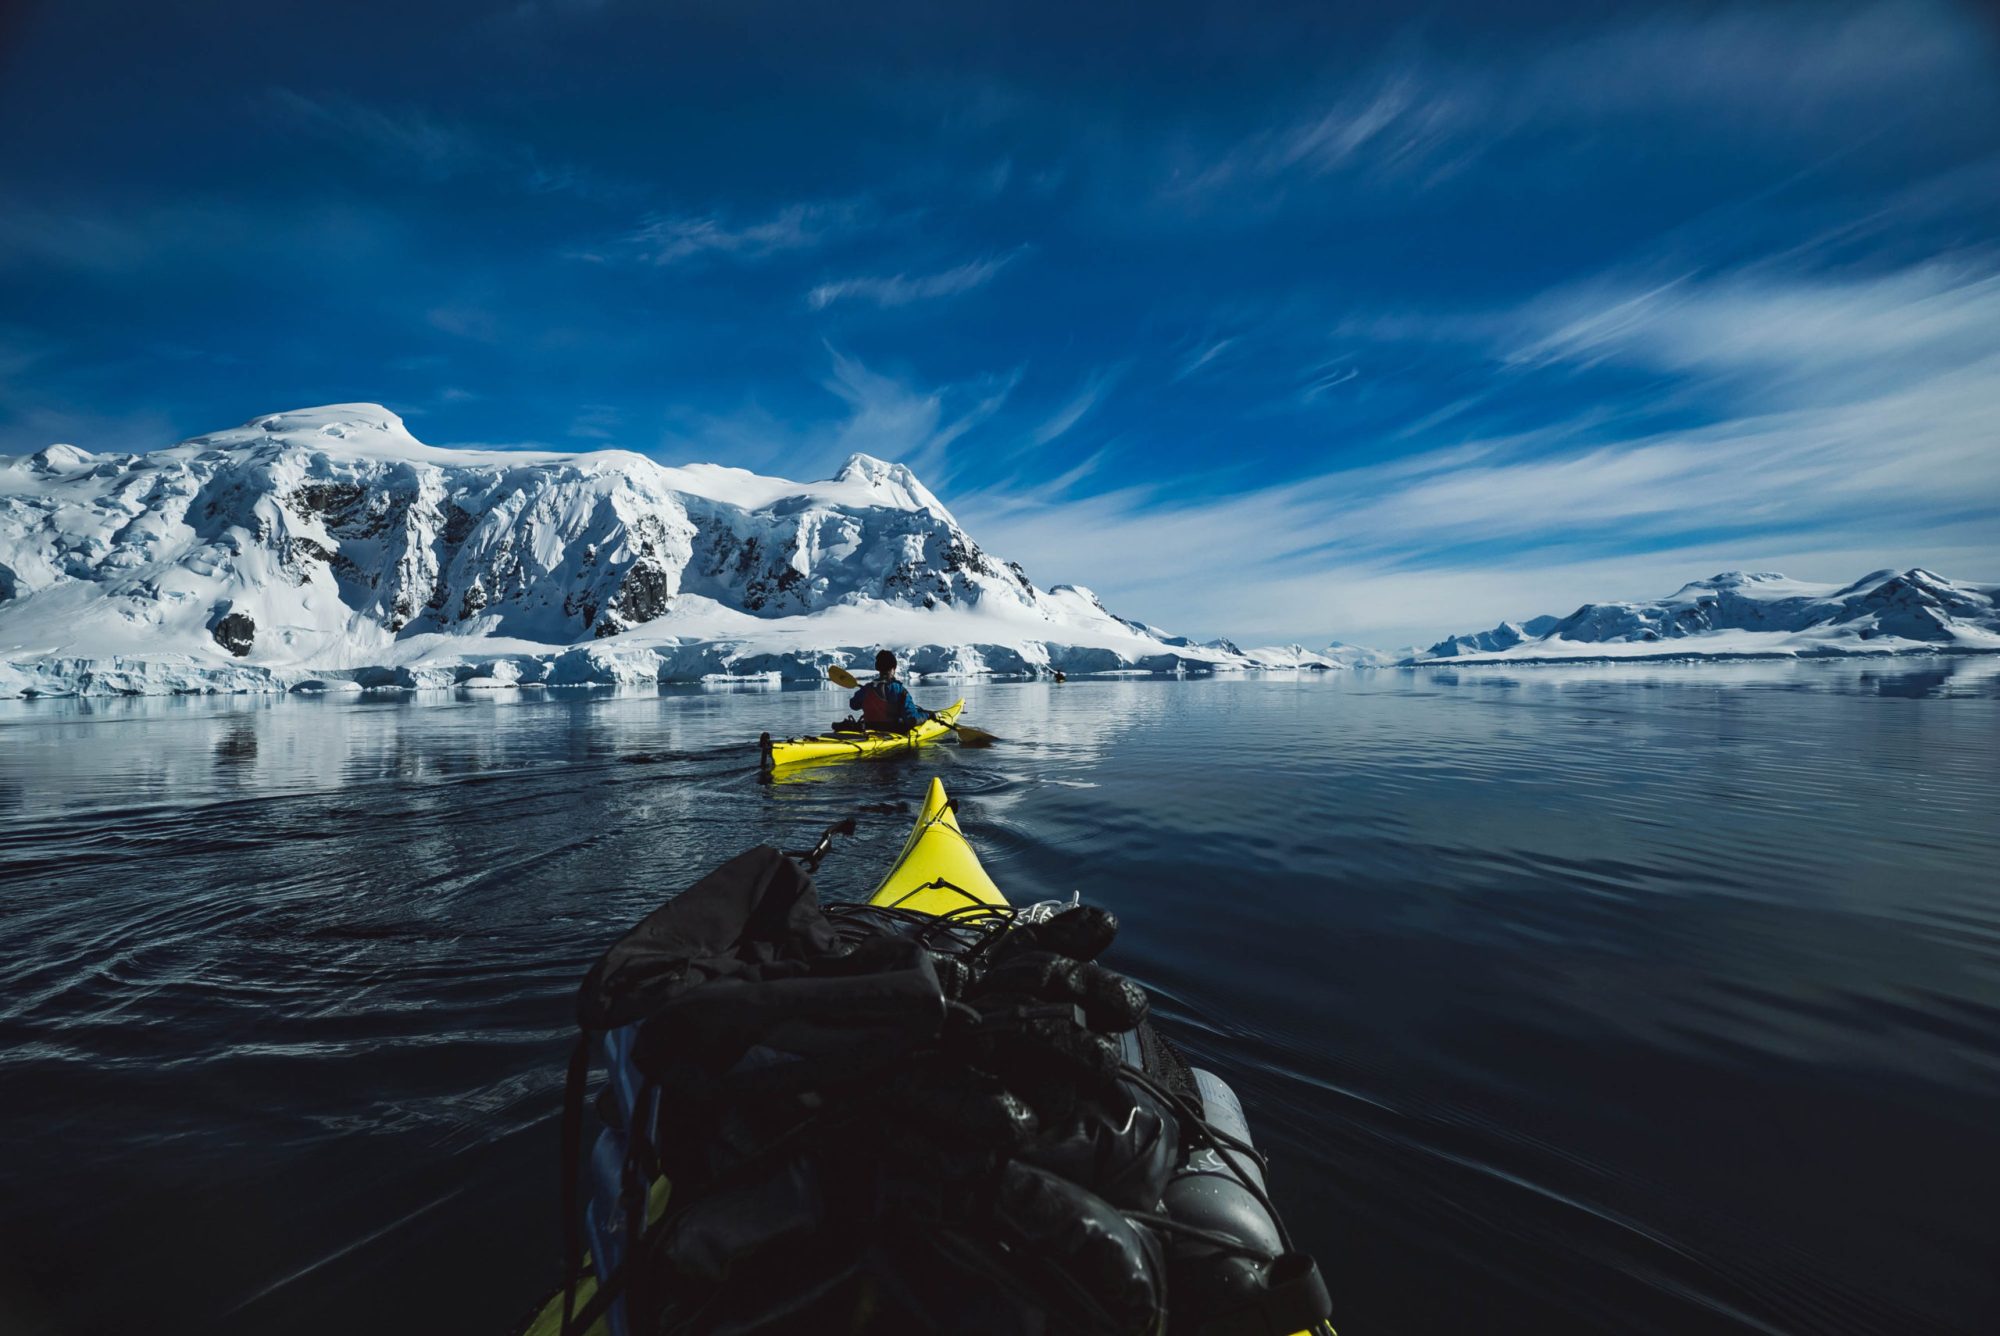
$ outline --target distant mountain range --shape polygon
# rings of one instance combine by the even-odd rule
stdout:
[[[1566,617],[1542,617],[1443,640],[1400,661],[1408,664],[1693,657],[1810,656],[1952,651],[2000,651],[2000,587],[1959,584],[1917,567],[1905,571],[1879,570],[1845,586],[1801,582],[1773,573],[1728,572],[1687,584],[1671,596],[1648,603],[1588,603]]]
[[[1924,571],[1880,572],[1840,589],[1739,572],[1696,583],[1655,604],[1589,604],[1564,619],[1539,618],[1392,654],[1343,644],[1242,649],[1227,640],[1198,642],[1110,612],[1087,588],[1035,585],[1021,566],[984,551],[908,468],[857,453],[832,479],[802,484],[706,463],[674,468],[622,450],[575,453],[440,449],[420,444],[388,409],[356,403],[281,413],[147,454],[96,454],[65,444],[0,462],[0,696],[479,685],[496,687],[754,678],[816,679],[833,663],[865,664],[887,644],[919,675],[1350,669],[1445,662],[2000,649],[1995,589],[1956,585]]]

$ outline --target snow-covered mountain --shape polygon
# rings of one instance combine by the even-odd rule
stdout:
[[[1491,630],[1454,636],[1438,642],[1421,653],[1425,660],[1498,653],[1544,636],[1563,620],[1553,616],[1540,616],[1521,622],[1503,622]]]
[[[1408,656],[1334,641],[1321,650],[1311,650],[1300,644],[1261,647],[1240,651],[1227,640],[1208,644],[1224,646],[1241,655],[1254,667],[1269,670],[1342,671],[1355,669],[1393,667]]]
[[[1407,656],[1406,652],[1386,651],[1332,640],[1320,653],[1321,657],[1333,664],[1346,668],[1377,668],[1394,666]]]
[[[1290,645],[1262,646],[1240,652],[1257,667],[1276,670],[1304,670],[1321,671],[1345,667],[1295,643]]]
[[[277,689],[314,676],[341,685],[442,684],[465,679],[562,682],[672,680],[767,674],[814,679],[829,662],[869,660],[878,644],[898,648],[919,672],[1009,672],[1244,667],[1242,658],[1113,615],[1086,589],[1037,589],[1020,566],[985,553],[907,467],[856,454],[834,478],[805,485],[715,465],[667,467],[632,452],[548,453],[446,449],[423,445],[384,407],[354,403],[278,414],[151,453],[98,455],[65,444],[0,462],[0,692]]]
[[[1725,657],[1751,655],[1813,656],[1951,651],[2000,651],[2000,588],[1958,584],[1920,568],[1876,571],[1848,585],[1813,584],[1770,573],[1729,572],[1690,583],[1669,597],[1647,603],[1589,603],[1564,618],[1540,617],[1524,623],[1504,623],[1490,631],[1442,640],[1407,662],[1513,662],[1589,658]]]
[[[1354,668],[1387,666],[1396,662],[1392,657],[1379,651],[1333,642],[1324,650],[1311,650],[1300,644],[1268,646],[1236,651],[1254,667],[1267,670],[1342,671]],[[1226,645],[1230,642],[1210,642]]]

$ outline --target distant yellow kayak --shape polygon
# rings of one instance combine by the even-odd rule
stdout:
[[[766,734],[760,741],[762,768],[767,772],[802,763],[852,759],[909,750],[940,739],[950,733],[964,705],[962,698],[906,732],[836,733],[774,741]]]

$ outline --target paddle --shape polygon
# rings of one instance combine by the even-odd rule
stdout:
[[[975,727],[945,722],[945,726],[957,734],[961,745],[975,747],[987,747],[997,740],[995,735]],[[828,668],[828,677],[836,684],[849,689],[858,689],[862,684],[845,668],[835,665]],[[928,717],[942,723],[934,712],[925,711]]]

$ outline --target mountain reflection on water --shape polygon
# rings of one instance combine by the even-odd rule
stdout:
[[[555,1119],[573,984],[608,940],[664,897],[752,842],[792,842],[853,811],[862,824],[821,873],[828,896],[860,896],[903,839],[925,780],[942,775],[994,877],[1022,900],[1080,890],[1124,920],[1113,961],[1152,987],[1169,1028],[1243,1093],[1294,1234],[1323,1258],[1343,1330],[1980,1331],[1995,1319],[2000,1105],[2000,662],[1943,658],[1880,663],[1601,666],[919,686],[1006,741],[756,782],[754,737],[819,730],[840,711],[834,693],[764,690],[36,701],[0,706],[0,1119],[14,1153],[0,1177],[0,1326],[10,1331],[508,1329],[556,1283]]]

